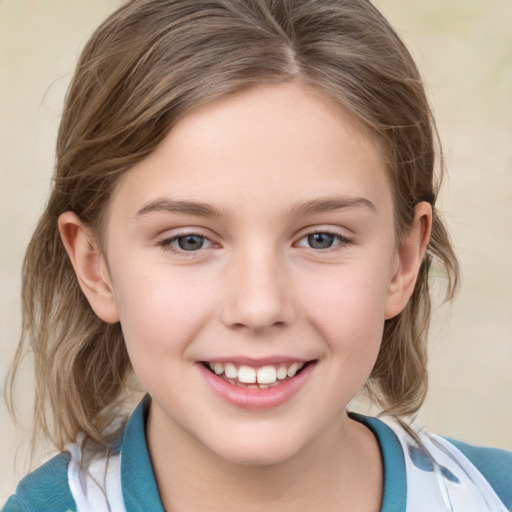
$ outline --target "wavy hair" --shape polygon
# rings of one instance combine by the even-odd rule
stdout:
[[[458,266],[448,234],[434,205],[443,171],[441,146],[419,72],[408,50],[388,23],[368,0],[136,0],[125,3],[102,23],[83,49],[67,94],[57,142],[56,163],[51,194],[28,247],[23,266],[23,319],[22,334],[10,376],[10,403],[12,411],[12,384],[24,352],[34,352],[36,376],[35,427],[61,449],[81,431],[90,440],[107,447],[116,435],[110,427],[130,396],[127,386],[132,370],[119,324],[106,324],[94,314],[80,287],[59,235],[56,219],[64,212],[73,211],[100,238],[114,188],[122,175],[154,150],[179,119],[199,106],[254,85],[299,81],[347,110],[362,129],[376,137],[384,151],[394,196],[396,230],[399,238],[412,222],[414,205],[426,200],[434,207],[432,234],[411,300],[398,316],[386,321],[380,353],[367,384],[368,392],[384,411],[402,419],[418,410],[427,390],[427,359],[426,340],[430,316],[429,271],[434,262],[447,278],[447,299],[452,298],[458,282]]]

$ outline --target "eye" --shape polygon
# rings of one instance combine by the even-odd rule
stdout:
[[[159,242],[159,245],[165,249],[173,253],[195,252],[213,246],[212,242],[207,237],[196,234],[184,234],[165,239]]]
[[[350,240],[346,237],[338,233],[326,232],[314,232],[316,233],[311,233],[301,238],[297,244],[298,246],[311,248],[317,250],[327,250],[333,248],[335,248],[340,245],[346,245],[350,243]]]

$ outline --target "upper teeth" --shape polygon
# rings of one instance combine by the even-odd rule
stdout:
[[[290,364],[272,365],[266,365],[262,367],[256,368],[246,365],[242,365],[238,367],[233,363],[210,362],[208,366],[218,375],[224,374],[228,379],[238,379],[241,383],[250,384],[258,383],[259,384],[271,384],[279,380],[283,380],[289,377],[295,376],[298,370],[305,365],[301,362],[295,362]]]

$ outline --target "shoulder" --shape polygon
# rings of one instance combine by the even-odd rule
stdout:
[[[512,510],[512,452],[505,450],[493,448],[475,446],[449,438],[444,438],[459,450],[478,470],[485,478],[509,510]]]
[[[512,453],[499,449],[473,446],[465,443],[426,432],[421,430],[417,435],[421,441],[421,447],[414,447],[414,443],[407,443],[407,450],[406,459],[410,459],[411,465],[424,472],[430,472],[436,477],[438,489],[457,505],[453,510],[468,510],[512,511]]]
[[[478,447],[430,433],[421,428],[406,425],[392,418],[378,419],[365,417],[364,421],[377,435],[382,451],[386,480],[386,445],[395,447],[393,451],[395,460],[401,459],[399,475],[406,482],[407,505],[402,507],[403,510],[450,510],[468,512],[480,512],[484,510],[499,512],[512,511],[512,452],[499,449]],[[387,427],[394,441],[383,443],[383,426]],[[396,448],[398,443],[400,454],[398,458]]]
[[[10,497],[2,512],[61,512],[76,511],[76,506],[68,484],[68,469],[70,458],[70,454],[63,453],[51,459],[36,470],[25,477],[19,484],[14,495]]]

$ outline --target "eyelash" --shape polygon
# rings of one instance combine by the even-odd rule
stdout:
[[[162,249],[171,253],[172,254],[188,257],[192,257],[197,256],[199,252],[204,248],[202,246],[199,250],[193,251],[188,251],[173,247],[173,242],[177,242],[178,240],[193,236],[198,237],[204,240],[213,244],[213,241],[209,238],[207,236],[196,233],[190,232],[192,233],[186,233],[173,236],[159,241],[158,244]]]
[[[308,247],[316,252],[325,253],[331,253],[343,250],[348,246],[353,243],[352,239],[342,234],[335,231],[323,230],[318,230],[306,234],[299,239],[299,242],[311,236],[319,234],[331,236],[338,241],[338,243],[327,248],[323,249],[316,249],[312,247]]]
[[[156,244],[164,250],[177,255],[188,257],[196,257],[201,250],[206,249],[202,247],[197,250],[188,251],[173,247],[173,243],[181,239],[188,237],[198,237],[212,244],[214,243],[209,237],[196,233],[191,232],[177,235],[161,240]],[[311,236],[321,234],[331,236],[339,243],[324,249],[316,249],[312,247],[305,247],[317,252],[327,254],[342,250],[353,243],[352,239],[335,231],[323,230],[317,230],[302,236],[298,241],[299,242]]]

